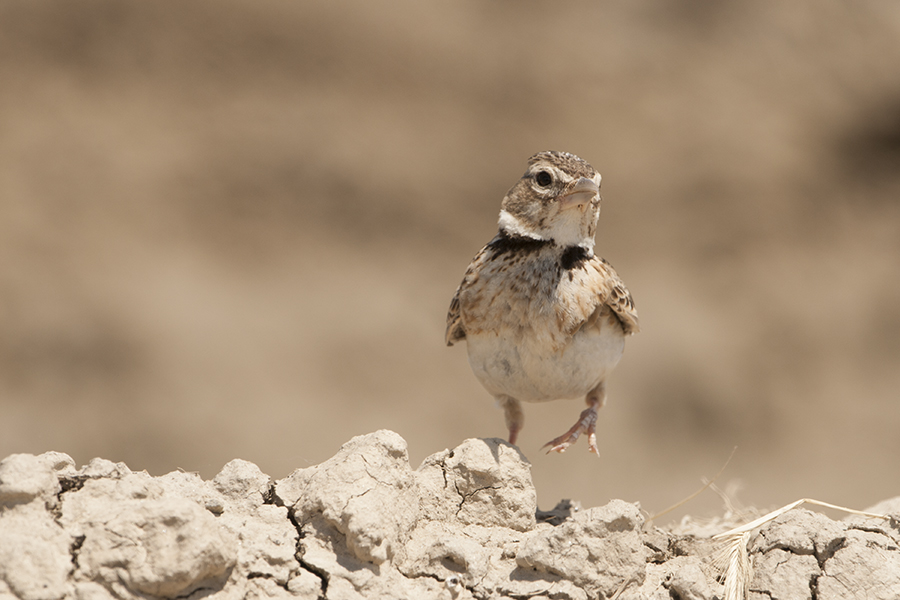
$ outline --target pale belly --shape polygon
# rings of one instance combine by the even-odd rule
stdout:
[[[561,353],[548,351],[546,342],[526,335],[515,341],[512,335],[503,336],[490,332],[467,336],[468,359],[475,375],[486,389],[495,396],[507,395],[522,401],[535,402],[583,397],[608,376],[618,363],[623,353],[625,340],[621,327],[617,325],[579,331]]]

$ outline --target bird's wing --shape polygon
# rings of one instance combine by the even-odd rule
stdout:
[[[582,311],[574,311],[583,314],[583,320],[578,327],[594,322],[603,314],[607,314],[611,311],[620,322],[626,334],[633,334],[640,331],[639,320],[631,294],[612,266],[604,259],[594,256],[586,262],[580,274],[581,284],[590,299]]]
[[[452,299],[448,310],[445,337],[447,345],[451,346],[456,342],[466,338],[466,328],[462,321],[460,302],[460,294],[478,278],[477,275],[486,259],[488,248],[490,246],[484,246],[473,259],[467,269],[463,279],[459,285]]]
[[[633,299],[629,291],[612,266],[605,259],[599,258],[598,260],[606,272],[606,292],[603,303],[610,307],[621,323],[626,334],[638,333],[640,329],[638,316]]]
[[[447,326],[445,335],[445,339],[448,346],[452,346],[456,342],[460,340],[465,339],[466,335],[465,329],[462,323],[459,299],[460,289],[463,287],[461,283],[451,301],[447,316]]]

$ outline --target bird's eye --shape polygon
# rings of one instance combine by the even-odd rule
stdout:
[[[542,187],[548,187],[552,182],[552,177],[550,173],[543,170],[538,172],[535,176],[535,180],[538,185]]]

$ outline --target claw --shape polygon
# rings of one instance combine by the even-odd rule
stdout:
[[[542,449],[549,447],[548,453],[553,452],[563,453],[570,446],[575,443],[583,432],[588,434],[588,447],[589,451],[599,456],[596,441],[595,427],[597,418],[597,408],[594,404],[583,411],[575,425],[562,435],[545,444]]]

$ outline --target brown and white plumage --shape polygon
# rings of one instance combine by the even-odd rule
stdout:
[[[466,339],[470,364],[477,378],[505,409],[510,441],[514,443],[524,420],[520,401],[535,402],[584,396],[588,405],[573,428],[547,444],[554,450],[562,452],[584,432],[589,435],[589,450],[597,452],[594,432],[597,410],[605,402],[605,381],[623,353],[625,335],[639,332],[638,319],[630,293],[609,263],[594,254],[594,236],[600,209],[600,176],[587,162],[569,153],[542,152],[529,159],[527,171],[503,199],[498,234],[473,259],[451,302],[447,318],[446,340],[448,345]]]

